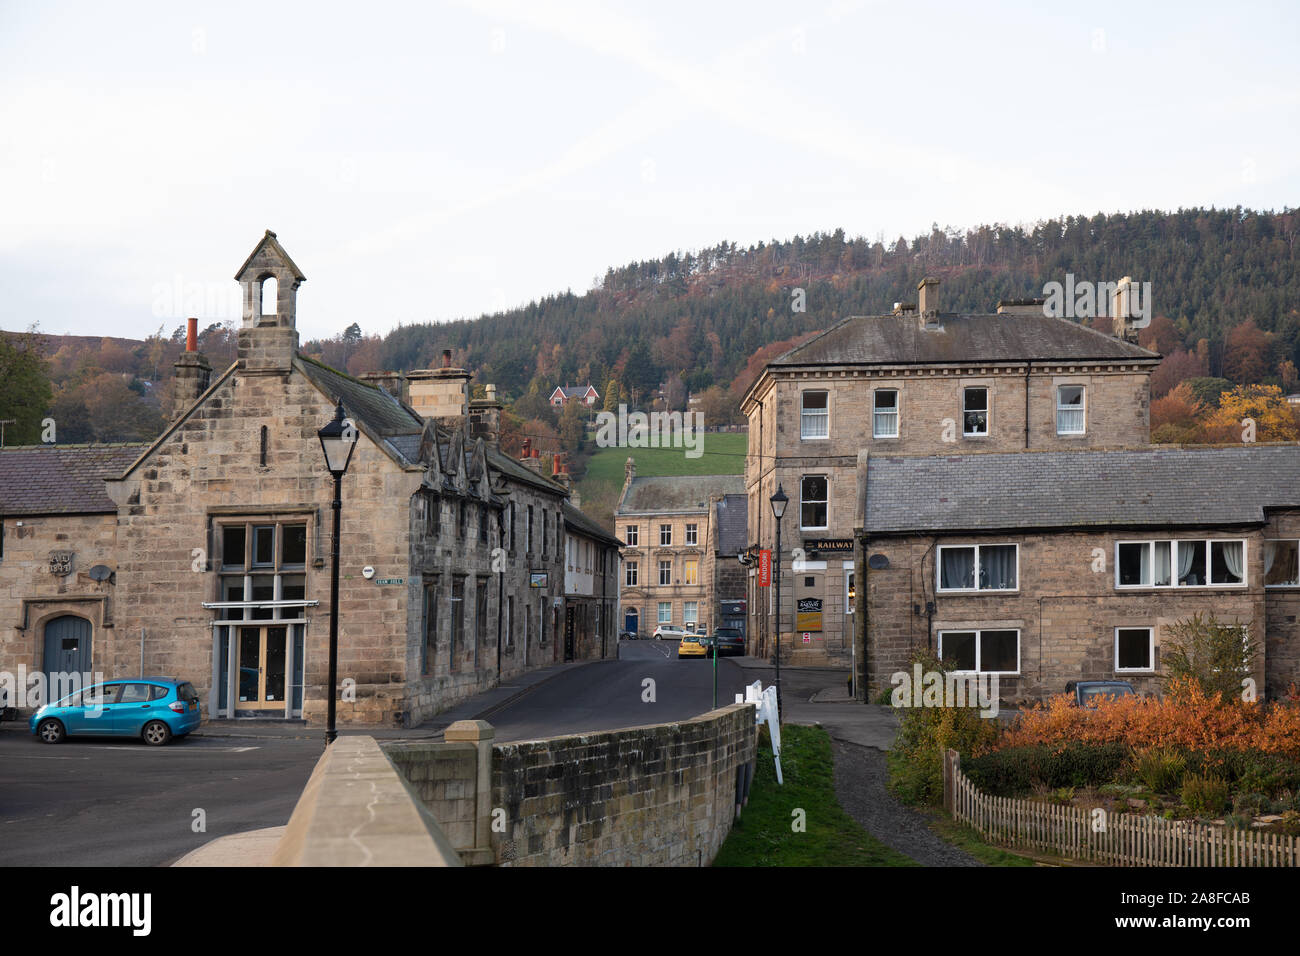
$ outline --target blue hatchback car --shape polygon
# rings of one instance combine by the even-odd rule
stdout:
[[[132,678],[109,681],[84,689],[38,709],[29,720],[30,731],[48,744],[61,743],[67,736],[118,736],[142,738],[147,744],[158,746],[166,744],[174,737],[187,735],[202,722],[199,695],[191,683],[171,678],[149,678]]]

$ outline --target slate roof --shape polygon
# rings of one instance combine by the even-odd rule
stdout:
[[[905,315],[854,316],[848,318],[805,343],[774,359],[768,367],[786,367],[851,364],[886,365],[908,365],[942,363],[1040,361],[1157,361],[1160,355],[1069,320],[1037,314],[940,314],[938,330],[921,329],[918,314]]]
[[[747,527],[747,497],[743,494],[727,494],[716,504],[717,550],[719,554],[729,556],[737,554],[745,550],[748,544]]]
[[[567,501],[563,503],[562,510],[566,526],[574,528],[578,532],[587,536],[621,548],[625,546],[623,542],[611,534],[597,522]]]
[[[0,515],[11,516],[46,514],[82,514],[115,513],[118,507],[106,493],[103,478],[118,476],[148,447],[148,443],[118,443],[95,445],[54,445],[16,446],[0,449]]]
[[[710,496],[735,494],[745,495],[744,478],[740,475],[704,475],[697,476],[636,477],[626,489],[617,511],[619,515],[639,513],[669,513],[692,512],[707,513]]]
[[[952,532],[1073,527],[1201,526],[1263,523],[1265,508],[1300,507],[1300,444],[1273,444],[1199,448],[1169,447],[1123,450],[1029,452],[935,457],[869,457],[867,467],[865,520],[868,534]]]
[[[380,437],[399,435],[420,435],[423,429],[423,420],[412,410],[407,408],[387,391],[374,385],[360,381],[307,357],[298,355],[294,364],[332,400],[341,399],[347,414],[356,418],[361,425]]]

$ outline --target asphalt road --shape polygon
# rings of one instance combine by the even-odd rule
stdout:
[[[677,641],[621,641],[618,660],[596,662],[559,674],[498,711],[482,716],[496,729],[497,741],[513,741],[682,720],[703,714],[713,708],[713,675],[711,659],[677,659]],[[718,706],[730,704],[746,683],[744,672],[733,662],[721,657],[718,662]],[[654,692],[652,701],[644,700],[651,686]]]
[[[215,837],[286,824],[324,747],[318,732],[302,737],[186,737],[157,748],[132,739],[74,738],[52,747],[25,733],[25,726],[0,730],[0,866],[166,866]],[[508,741],[688,719],[710,710],[713,704],[713,662],[703,659],[677,659],[677,642],[623,641],[619,660],[598,662],[564,671],[484,717],[497,728],[497,740]],[[718,661],[718,702],[726,705],[744,688],[745,674],[733,661]],[[203,810],[205,830],[194,830],[195,810]]]
[[[158,748],[133,739],[76,738],[52,747],[25,733],[8,730],[0,734],[0,866],[164,866],[217,836],[285,824],[324,748],[321,739],[182,738]],[[194,832],[195,809],[204,810],[206,832]]]

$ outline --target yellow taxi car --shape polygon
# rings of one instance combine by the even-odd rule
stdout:
[[[701,637],[696,635],[688,635],[681,638],[678,649],[678,655],[679,659],[689,657],[708,657],[708,651]]]

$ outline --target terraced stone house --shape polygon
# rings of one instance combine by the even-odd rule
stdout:
[[[781,641],[796,663],[849,662],[855,625],[855,511],[858,500],[858,455],[924,456],[1047,450],[1076,451],[1147,444],[1149,437],[1149,377],[1161,356],[1133,344],[1133,330],[1121,319],[1111,336],[1067,320],[1044,316],[1041,301],[1000,303],[996,312],[983,314],[941,312],[938,280],[926,279],[918,287],[918,303],[899,303],[891,314],[851,317],[769,362],[740,404],[750,426],[745,475],[750,552],[775,548],[775,522],[769,501],[779,486],[790,500],[782,525],[782,605],[778,616],[771,589],[758,587],[756,569],[749,570],[749,652],[770,656],[780,620]]]

